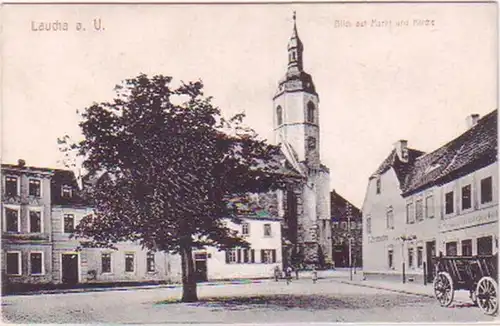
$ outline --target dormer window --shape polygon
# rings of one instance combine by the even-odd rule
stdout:
[[[72,198],[72,187],[69,185],[62,185],[61,190],[61,197],[66,198]]]

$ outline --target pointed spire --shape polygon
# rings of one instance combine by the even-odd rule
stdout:
[[[296,13],[297,12],[293,11],[293,30],[292,35],[288,44],[288,51],[289,61],[288,65],[289,69],[292,68],[298,68],[299,71],[302,71],[302,58],[303,46],[298,34],[296,22]]]

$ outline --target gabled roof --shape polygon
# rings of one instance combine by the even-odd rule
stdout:
[[[397,154],[395,149],[393,149],[386,159],[382,163],[374,173],[373,172],[372,178],[382,174],[391,168],[393,168],[400,183],[404,181],[406,177],[409,172],[409,169],[414,162],[415,162],[417,158],[424,154],[424,152],[414,149],[408,148],[408,163],[401,162]]]
[[[498,133],[497,128],[497,110],[494,110],[478,121],[476,125],[448,143],[434,151],[418,158],[413,165],[410,172],[406,178],[402,188],[403,196],[407,196],[411,194],[437,184],[443,184],[491,164],[497,160],[498,143],[497,138]]]
[[[354,219],[359,219],[362,214],[359,208],[355,206],[343,197],[334,190],[332,190],[330,194],[331,202],[331,220],[336,221],[347,220],[347,206],[350,205],[351,207],[351,217]]]

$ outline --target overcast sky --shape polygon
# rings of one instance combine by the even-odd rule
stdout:
[[[497,108],[497,60],[496,9],[494,4],[352,4],[276,5],[202,5],[28,6],[4,6],[2,137],[2,163],[14,163],[21,157],[31,166],[62,167],[56,139],[66,133],[75,137],[79,135],[77,109],[82,110],[90,104],[112,99],[114,84],[140,73],[171,75],[176,81],[203,79],[207,92],[227,116],[243,111],[247,114],[247,121],[264,139],[272,136],[272,100],[278,81],[286,72],[287,58],[286,46],[292,30],[292,12],[296,9],[299,35],[304,45],[304,69],[312,75],[320,98],[321,160],[331,170],[331,186],[359,207],[362,203],[369,176],[389,153],[395,140],[407,138],[410,147],[425,151],[436,149],[465,130],[465,117],[472,113],[486,114]],[[32,31],[32,24],[55,21],[68,22],[70,30],[65,32]],[[434,19],[434,26],[413,26],[413,19]],[[91,21],[99,17],[105,30],[92,32]],[[372,19],[392,21],[390,26],[371,27]],[[75,31],[76,22],[82,22],[87,31]],[[409,20],[409,26],[397,27],[398,20]],[[355,28],[356,22],[365,20],[368,26]]]

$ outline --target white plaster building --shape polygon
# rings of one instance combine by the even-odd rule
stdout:
[[[225,251],[219,251],[214,247],[209,247],[203,250],[198,250],[193,252],[198,281],[209,280],[234,279],[269,278],[273,276],[273,271],[277,265],[282,270],[282,263],[281,228],[280,219],[271,217],[266,217],[248,216],[241,218],[241,223],[236,223],[228,219],[225,220],[226,225],[231,229],[236,231],[250,244],[249,248],[235,248]]]
[[[397,142],[393,151],[370,178],[363,206],[363,266],[365,274],[368,278],[376,274],[388,276],[401,277],[404,262],[407,276],[418,280],[424,276],[424,269],[429,281],[433,278],[432,258],[441,253],[445,255],[461,255],[465,256],[491,254],[498,251],[498,180],[497,141],[497,109],[481,119],[476,115],[469,117],[469,129],[459,136],[443,146],[428,154],[408,148],[406,140]]]

